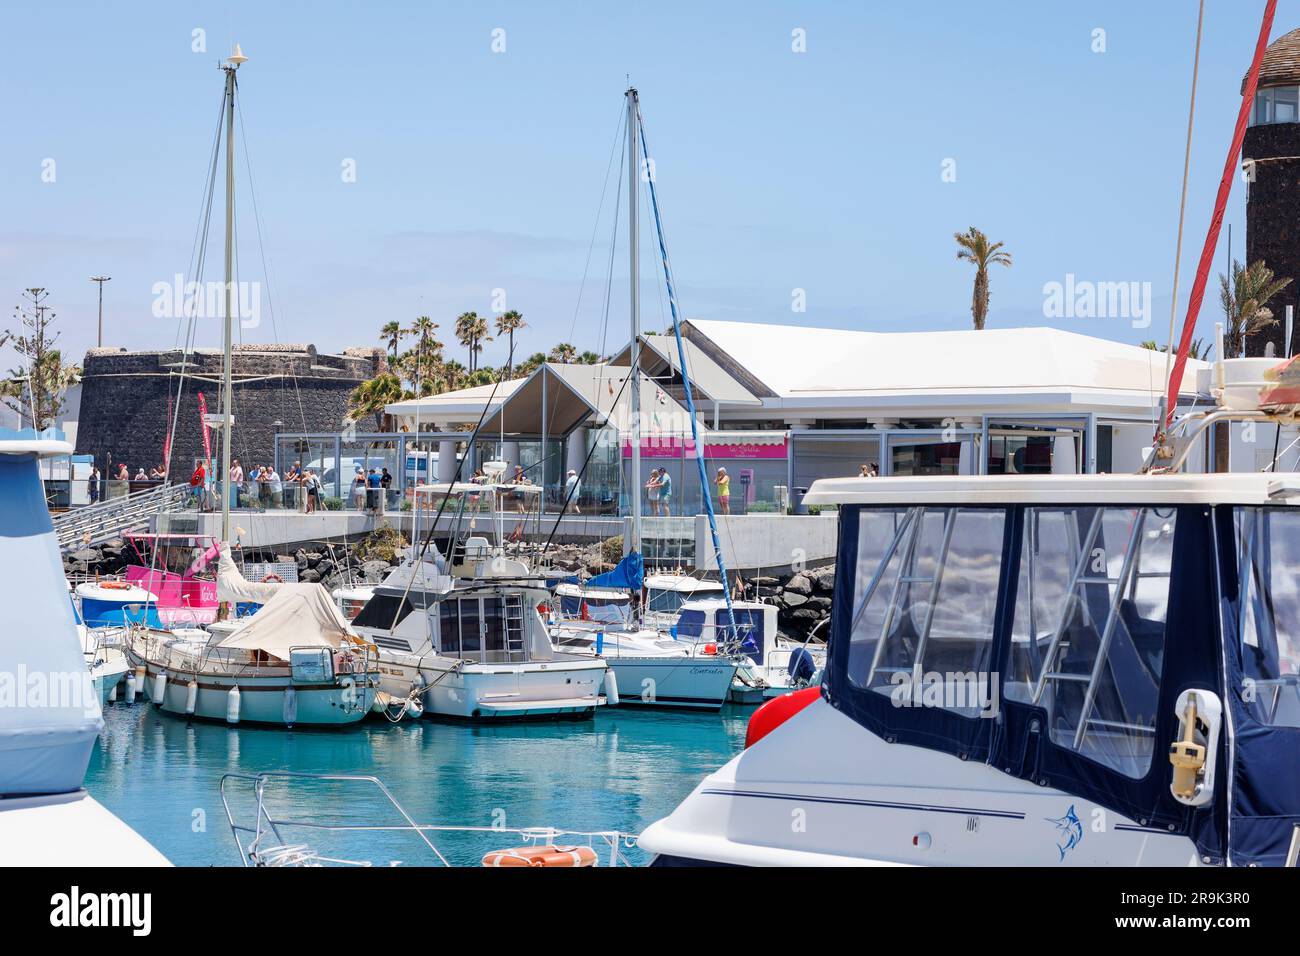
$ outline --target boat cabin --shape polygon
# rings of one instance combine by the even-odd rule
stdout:
[[[830,653],[821,692],[826,702],[884,741],[940,751],[1111,809],[1147,832],[1185,836],[1205,864],[1281,864],[1300,842],[1300,567],[1300,475],[1256,474],[1109,476],[992,476],[835,479],[816,482],[805,501],[839,508],[839,536]]]
[[[516,663],[550,659],[550,647],[535,604],[545,601],[545,592],[521,588],[463,587],[440,593],[380,585],[351,623],[355,630],[384,650],[415,654],[435,653],[442,657],[478,663]]]
[[[655,615],[670,619],[676,617],[684,603],[694,599],[724,597],[721,582],[705,580],[687,575],[671,574],[656,574],[646,577],[646,611],[648,615]]]
[[[733,601],[731,606],[735,627],[733,632],[725,598],[690,600],[683,604],[676,622],[669,630],[675,638],[717,645],[721,647],[733,645],[757,664],[762,664],[775,643],[777,631],[777,609],[776,605],[747,601]]]
[[[557,585],[554,592],[558,620],[565,622],[588,622],[616,629],[631,630],[636,625],[630,592],[622,589],[594,588],[565,582]]]

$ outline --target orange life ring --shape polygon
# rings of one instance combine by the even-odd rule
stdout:
[[[490,852],[483,857],[482,865],[486,867],[591,867],[597,863],[597,854],[591,847],[579,846],[536,845],[512,848]]]
[[[283,579],[278,574],[271,572],[264,576],[261,583],[283,583]]]
[[[119,581],[104,581],[99,583],[100,588],[115,590],[129,590],[132,586],[129,582]]]

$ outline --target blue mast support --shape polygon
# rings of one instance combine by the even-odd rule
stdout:
[[[702,494],[726,604],[731,640],[738,644],[741,640],[735,618],[726,566],[721,547],[704,456],[704,446],[699,434],[698,421],[683,342],[678,305],[661,220],[653,175],[646,175],[673,324],[673,329],[681,370]],[[640,130],[641,147],[647,170],[651,169],[643,122],[637,103],[637,125]]]

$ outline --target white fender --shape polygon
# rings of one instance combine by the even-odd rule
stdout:
[[[124,697],[127,704],[133,704],[134,702],[137,690],[136,676],[133,672],[129,672],[126,676]]]
[[[167,680],[165,672],[161,671],[155,676],[153,687],[152,700],[154,704],[161,706],[165,698]]]
[[[285,689],[283,700],[282,716],[284,723],[291,728],[296,721],[297,712],[296,697],[296,692],[294,687],[290,686]]]
[[[618,706],[620,701],[616,675],[613,669],[609,667],[606,671],[604,679],[604,688],[607,706]]]
[[[196,680],[192,678],[187,684],[186,690],[185,713],[192,716],[195,713],[197,701],[198,685]]]
[[[238,685],[232,686],[227,696],[226,717],[227,722],[231,724],[239,724],[241,707],[241,695]]]

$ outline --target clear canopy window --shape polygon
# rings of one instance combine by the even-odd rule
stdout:
[[[1051,740],[1135,779],[1146,775],[1154,753],[1156,710],[1164,649],[1175,512],[1171,509],[1070,507],[1025,509],[1009,669],[1002,686],[1005,698],[1045,707]]]
[[[1265,725],[1300,727],[1300,632],[1296,631],[1300,613],[1300,580],[1294,570],[1300,566],[1300,514],[1287,509],[1243,508],[1237,511],[1238,566],[1240,576],[1238,629],[1245,686],[1237,690],[1253,717]]]
[[[988,701],[996,603],[1006,513],[1003,509],[920,508],[863,510],[860,515],[856,604],[853,613],[847,676],[855,686],[887,695],[899,706],[933,706],[970,716],[979,715]]]

